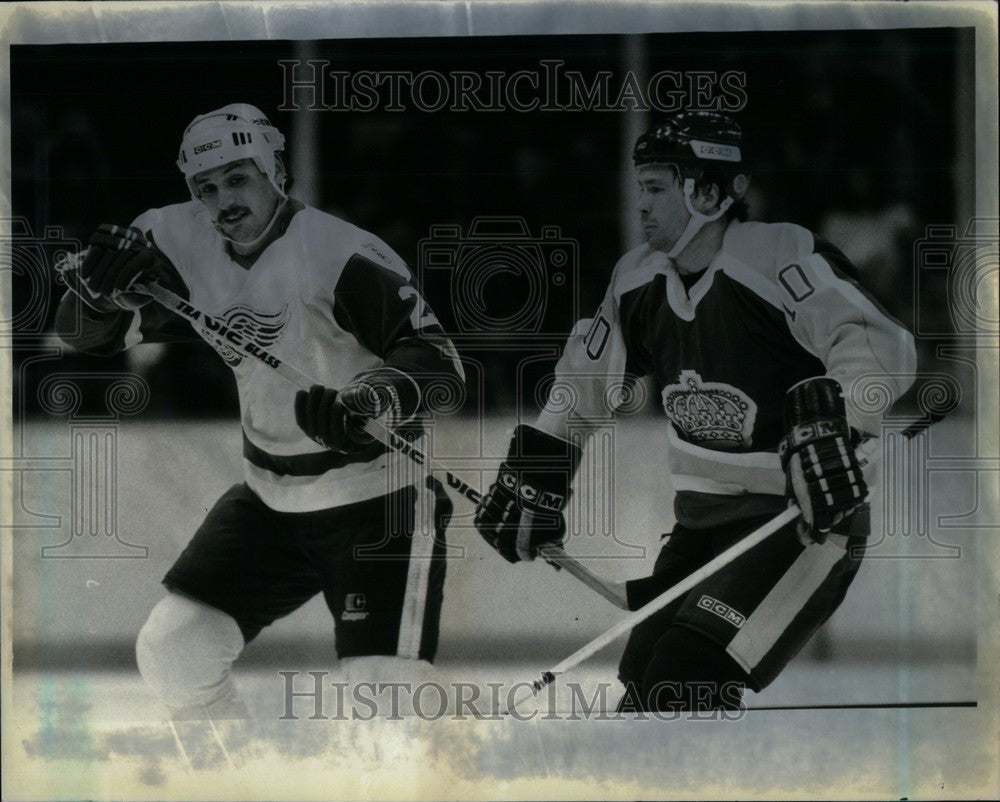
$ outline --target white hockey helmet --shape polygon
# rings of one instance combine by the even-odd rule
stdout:
[[[251,158],[281,196],[286,197],[283,178],[279,181],[275,154],[284,149],[285,137],[269,121],[261,110],[251,104],[235,103],[196,117],[185,130],[180,148],[177,166],[184,175],[193,199],[199,196],[193,180],[196,174],[240,159]]]

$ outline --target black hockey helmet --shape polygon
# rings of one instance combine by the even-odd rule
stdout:
[[[743,134],[739,123],[730,116],[717,112],[697,111],[678,113],[639,137],[633,151],[633,161],[636,166],[651,164],[669,164],[675,166],[681,180],[690,179],[697,183],[704,179],[718,181],[722,192],[736,199],[742,198],[748,188],[750,175],[743,154]]]

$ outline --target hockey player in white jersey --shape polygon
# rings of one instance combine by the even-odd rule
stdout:
[[[573,436],[590,422],[606,420],[620,404],[622,383],[651,375],[661,405],[670,446],[667,455],[676,523],[649,576],[626,583],[629,607],[637,609],[782,511],[791,499],[802,509],[802,516],[633,629],[618,672],[626,688],[622,710],[717,709],[739,707],[744,687],[760,691],[772,681],[841,602],[859,567],[869,526],[866,498],[881,414],[861,404],[860,382],[874,378],[896,399],[914,380],[915,352],[912,337],[865,292],[843,254],[798,225],[746,223],[745,197],[750,179],[740,125],[726,114],[680,113],[639,138],[634,150],[645,244],[624,255],[614,269],[607,294],[593,318],[578,323],[556,368],[556,386],[573,386],[548,405],[532,425],[519,425],[497,480],[476,510],[478,531],[511,562],[534,559],[539,543],[562,539],[566,528],[561,515],[582,453]]]
[[[134,290],[142,283],[156,281],[319,382],[308,392],[300,391],[265,366],[205,334],[235,374],[240,399],[245,480],[222,495],[163,581],[169,593],[151,612],[137,639],[137,659],[142,675],[176,717],[238,717],[246,711],[230,677],[230,665],[260,630],[322,592],[335,621],[335,644],[350,679],[413,678],[413,668],[435,657],[444,577],[443,534],[451,506],[437,482],[427,482],[360,428],[370,417],[417,436],[427,382],[463,382],[457,354],[414,285],[406,265],[376,236],[299,202],[286,193],[282,134],[253,105],[233,104],[197,117],[184,132],[177,163],[191,193],[190,201],[144,212],[129,226],[102,225],[93,236],[57,314],[57,329],[66,342],[91,354],[112,354],[141,342],[162,342],[195,336],[190,326]]]

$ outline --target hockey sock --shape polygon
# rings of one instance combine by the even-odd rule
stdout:
[[[633,701],[644,710],[683,710],[690,711],[735,710],[740,708],[743,690],[747,679],[745,672],[720,646],[697,632],[683,627],[671,626],[657,642]]]

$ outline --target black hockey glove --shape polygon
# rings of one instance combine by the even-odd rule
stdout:
[[[798,504],[803,513],[798,534],[820,543],[824,542],[830,529],[866,500],[867,488],[855,451],[856,441],[847,422],[845,405],[839,381],[826,377],[818,377],[799,382],[786,393],[784,414],[786,433],[779,446],[781,462],[786,475],[786,496]]]
[[[307,391],[300,390],[295,397],[295,412],[297,424],[311,439],[332,450],[347,454],[359,452],[371,444],[374,438],[362,429],[367,421],[385,416],[383,423],[391,429],[408,422],[417,411],[420,401],[420,391],[415,381],[403,372],[390,368],[380,368],[360,375],[340,390],[314,385]]]
[[[582,454],[581,449],[575,445],[525,425],[519,425],[515,431],[506,460],[501,464],[496,481],[478,505],[474,521],[481,536],[508,561],[533,560],[540,545],[548,543],[562,544],[566,528],[562,512],[570,495],[570,486]]]
[[[100,313],[121,313],[124,309],[108,298],[90,290],[82,280],[80,272],[81,265],[87,256],[89,250],[85,249],[81,252],[64,255],[55,265],[55,270],[66,287],[82,300],[86,306]]]
[[[139,229],[102,223],[90,239],[88,249],[79,270],[79,277],[87,291],[86,295],[74,287],[75,291],[95,308],[106,311],[117,309],[135,309],[149,302],[152,298],[144,293],[131,291],[136,284],[153,281],[185,297],[187,291],[175,268],[163,254],[149,243]]]

